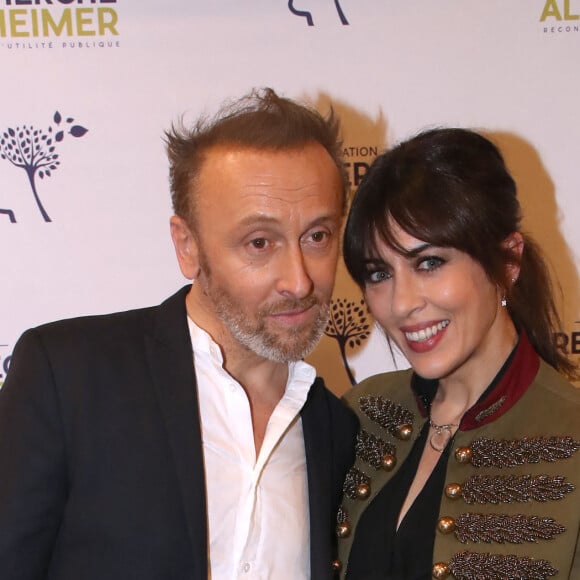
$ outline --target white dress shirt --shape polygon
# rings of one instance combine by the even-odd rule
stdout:
[[[188,319],[193,348],[201,419],[208,512],[210,576],[212,580],[246,579],[259,580],[310,579],[310,536],[306,461],[302,425],[300,413],[315,377],[315,368],[301,361],[289,364],[289,376],[284,395],[271,415],[258,458],[256,454],[249,401],[243,387],[224,370],[221,350],[208,334]]]

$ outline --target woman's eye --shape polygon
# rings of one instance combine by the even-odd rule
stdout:
[[[438,257],[434,256],[430,256],[419,259],[421,260],[418,263],[418,270],[432,271],[437,269],[444,264],[444,260]]]
[[[390,275],[386,271],[382,270],[376,270],[372,271],[368,271],[366,277],[369,283],[373,284],[381,282],[390,278]]]

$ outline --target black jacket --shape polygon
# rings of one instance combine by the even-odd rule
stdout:
[[[8,377],[0,393],[0,578],[6,580],[207,580],[207,544],[205,483],[195,374],[185,308],[186,287],[157,307],[53,323],[25,332],[15,347]],[[309,489],[312,579],[331,579],[335,515],[344,475],[353,460],[356,419],[317,378],[302,411]]]

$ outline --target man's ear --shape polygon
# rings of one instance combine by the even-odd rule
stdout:
[[[507,278],[512,281],[513,285],[519,277],[521,260],[524,248],[524,240],[523,236],[520,232],[516,231],[506,237],[503,243],[504,247],[510,252],[514,259],[509,261],[506,266]]]
[[[199,254],[197,241],[186,221],[183,218],[173,215],[170,220],[170,227],[171,235],[180,269],[186,279],[195,280],[200,272],[199,262]]]

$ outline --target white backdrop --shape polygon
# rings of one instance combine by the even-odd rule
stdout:
[[[290,0],[140,0],[2,0],[0,7],[0,60],[2,76],[0,123],[0,239],[1,260],[0,309],[0,383],[4,380],[14,343],[25,328],[59,318],[133,308],[158,303],[183,284],[167,233],[171,213],[162,132],[183,113],[188,120],[203,112],[213,113],[222,99],[238,96],[257,86],[271,86],[287,97],[307,100],[325,112],[330,102],[340,112],[353,184],[377,151],[430,126],[455,125],[483,129],[501,146],[519,186],[525,214],[524,226],[542,242],[564,289],[561,310],[567,333],[560,339],[577,359],[580,352],[579,223],[580,215],[578,157],[580,134],[578,57],[580,40],[580,0],[413,0]],[[351,309],[352,329],[341,329],[342,337],[363,330],[360,344],[345,345],[343,360],[336,337],[325,337],[311,358],[335,392],[341,393],[351,385],[346,366],[356,380],[393,366],[380,334],[353,309],[361,298],[341,268],[335,294],[337,315]],[[49,223],[44,218],[34,197],[31,177]],[[30,150],[37,138],[36,155],[31,161]]]

